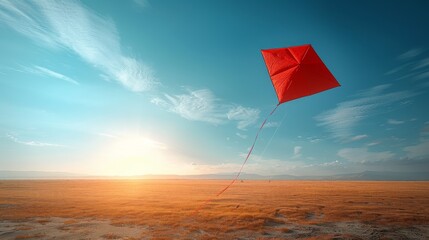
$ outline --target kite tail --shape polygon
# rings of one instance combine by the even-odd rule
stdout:
[[[238,172],[231,182],[224,188],[220,191],[218,192],[216,196],[219,196],[226,191],[229,187],[233,185],[239,177],[252,152],[253,150],[259,135],[264,126],[269,118],[276,110],[280,104],[277,104],[276,106],[271,112],[265,119],[262,123],[256,135],[252,145],[247,155]]]

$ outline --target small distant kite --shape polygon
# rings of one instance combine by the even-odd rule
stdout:
[[[220,191],[217,195],[218,196],[224,192],[237,180],[241,173],[243,168],[252,152],[260,132],[268,119],[275,111],[280,104],[300,98],[308,96],[340,86],[338,82],[325,65],[310,44],[292,47],[261,50],[266,66],[278,99],[278,103],[261,125],[256,135],[253,143],[239,171],[230,184]]]

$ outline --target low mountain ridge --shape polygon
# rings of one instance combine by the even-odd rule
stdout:
[[[429,181],[429,172],[394,172],[372,171],[364,171],[364,172],[344,174],[340,174],[323,176],[311,176],[279,175],[264,176],[264,175],[246,173],[242,173],[239,178],[241,180],[335,180],[374,181]],[[202,174],[196,175],[147,175],[125,176],[106,176],[86,175],[73,173],[63,172],[26,171],[0,171],[0,179],[6,180],[21,179],[197,179],[202,179],[224,180],[233,179],[237,173]]]

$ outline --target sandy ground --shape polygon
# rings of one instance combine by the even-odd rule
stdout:
[[[249,181],[239,182],[220,197],[213,198],[213,194],[225,186],[228,181],[194,180],[67,180],[59,181],[0,181],[0,239],[171,239],[256,239],[391,239],[429,239],[429,182],[357,182],[303,181]]]
[[[147,226],[123,224],[119,225],[106,220],[88,219],[79,219],[53,217],[49,218],[36,218],[26,221],[15,222],[11,221],[0,221],[0,239],[68,239],[72,240],[77,239],[138,239],[218,239],[217,237],[202,231],[196,231],[190,232],[185,229],[177,228],[166,230],[162,236],[157,236],[156,226]],[[397,228],[382,226],[376,226],[354,222],[327,223],[312,225],[302,225],[280,221],[271,220],[265,223],[266,229],[261,232],[254,232],[245,229],[229,233],[222,233],[222,239],[331,239],[417,239],[421,240],[428,239],[429,235],[429,226],[418,226]]]

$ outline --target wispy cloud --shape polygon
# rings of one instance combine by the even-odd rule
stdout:
[[[413,48],[415,49],[411,49],[405,52],[398,56],[398,59],[401,60],[407,60],[413,58],[415,58],[416,57],[424,52],[424,49],[420,48]]]
[[[403,121],[392,119],[388,119],[387,123],[393,125],[399,125],[405,123],[405,121]]]
[[[236,136],[237,136],[243,139],[247,139],[248,136],[244,134],[238,133],[237,131]]]
[[[14,142],[17,143],[29,146],[42,147],[66,147],[63,145],[51,143],[42,142],[34,141],[24,141],[19,139],[14,136],[10,135],[6,135],[7,137],[8,138]]]
[[[429,136],[429,120],[427,123],[426,121],[420,133],[422,136]]]
[[[186,94],[171,95],[166,94],[162,97],[156,97],[151,100],[151,102],[169,111],[177,114],[186,119],[190,120],[207,122],[213,124],[222,124],[231,121],[236,122],[238,129],[243,130],[255,123],[259,116],[260,111],[257,109],[235,105],[225,103],[219,99],[208,89],[202,89],[198,90],[187,90]]]
[[[337,160],[334,161],[330,162],[325,162],[318,165],[328,167],[331,166],[340,166],[343,164]]]
[[[293,158],[298,158],[302,156],[302,151],[303,147],[301,146],[295,146],[294,149],[294,153]]]
[[[281,126],[281,123],[279,122],[274,122],[271,121],[267,122],[264,126],[264,128],[276,128]]]
[[[412,69],[415,70],[423,69],[424,68],[429,67],[429,58],[426,58],[422,59],[416,62],[413,67]]]
[[[24,68],[29,72],[44,75],[54,78],[70,83],[77,85],[80,83],[75,80],[62,74],[52,70],[39,66],[36,65],[31,68]]]
[[[249,126],[255,123],[259,117],[260,111],[257,109],[240,106],[233,106],[227,113],[227,119],[237,121],[237,128],[243,130],[247,128]]]
[[[429,156],[429,140],[424,140],[419,143],[418,144],[405,147],[404,148],[405,153],[406,151],[406,156],[411,159],[417,159],[428,158]]]
[[[400,63],[401,65],[390,70],[385,75],[392,75],[397,80],[412,80],[419,81],[429,79],[429,58],[426,50],[419,48],[415,48],[417,49],[412,49],[398,56],[397,59],[402,61]],[[428,84],[424,84],[421,86],[425,86]]]
[[[338,160],[319,162],[314,162],[310,163],[305,161],[297,161],[293,157],[288,159],[276,159],[264,157],[260,155],[252,155],[251,160],[245,167],[244,171],[247,173],[256,173],[266,175],[278,175],[289,174],[298,176],[301,175],[316,175],[318,176],[326,174],[338,174],[338,171],[344,171],[345,167],[344,163]],[[238,164],[234,166],[229,166],[229,171],[222,171],[225,172],[229,172],[236,171],[241,166]],[[239,155],[242,159],[246,157],[247,153],[242,153]]]
[[[134,3],[138,5],[136,6],[142,7],[140,8],[145,8],[149,6],[149,1],[147,0],[133,0]]]
[[[368,148],[345,148],[338,151],[338,156],[339,156],[351,162],[358,163],[364,163],[375,162],[392,160],[395,155],[393,153],[389,151],[377,152],[372,152],[368,151]]]
[[[85,7],[77,1],[0,1],[0,22],[4,23],[16,31],[47,47],[58,49],[64,48],[73,52],[82,58],[86,62],[100,70],[108,77],[115,80],[131,91],[142,92],[150,89],[158,83],[151,68],[135,58],[127,56],[121,51],[120,39],[115,26],[111,20],[102,17],[93,12]]]
[[[395,103],[407,100],[416,95],[416,94],[410,91],[388,91],[390,86],[388,83],[384,85],[379,85],[356,94],[352,100],[346,101],[338,104],[336,108],[324,112],[315,117],[318,122],[319,120],[319,125],[326,127],[328,131],[332,134],[332,136],[340,140],[347,141],[353,136],[354,128],[363,120],[371,116],[384,112],[385,107],[390,106]]]
[[[322,139],[318,137],[313,136],[311,137],[306,137],[306,141],[307,140],[312,143],[317,143],[321,141],[322,141]]]
[[[368,137],[368,135],[364,134],[360,135],[357,135],[351,138],[350,140],[352,141],[356,141],[364,139]]]
[[[371,142],[366,145],[368,146],[375,146],[380,144],[380,142]]]
[[[189,91],[189,89],[187,94],[171,95],[165,94],[163,98],[159,97],[153,98],[151,102],[162,107],[166,108],[168,111],[176,113],[185,119],[199,121],[208,122],[214,124],[219,124],[224,122],[226,117],[225,112],[227,111],[225,106],[222,106],[219,99],[217,99],[211,91],[207,89],[200,89],[202,90]]]

